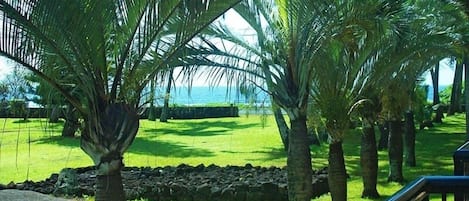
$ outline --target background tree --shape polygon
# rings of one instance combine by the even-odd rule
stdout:
[[[455,66],[453,82],[452,87],[450,100],[448,109],[447,114],[449,116],[453,115],[457,112],[461,112],[462,108],[461,102],[462,92],[462,85],[463,85],[462,81],[463,75],[464,63],[463,59],[457,59],[456,62],[456,66]]]
[[[436,106],[436,113],[434,119],[433,117],[433,122],[440,123],[442,123],[443,113],[443,112],[440,108],[440,104],[439,85],[439,72],[440,66],[439,61],[435,61],[435,66],[431,69],[430,70],[432,80],[433,90],[433,105],[434,109]]]
[[[7,116],[8,106],[8,99],[9,89],[7,84],[3,81],[1,81],[0,84],[0,113],[1,115],[6,117]]]
[[[139,126],[138,109],[142,90],[157,73],[168,69],[166,63],[178,59],[179,53],[192,38],[215,19],[238,2],[234,0],[190,1],[186,0],[162,1],[138,1],[110,0],[94,1],[90,0],[60,1],[31,1],[1,0],[0,5],[0,12],[2,19],[2,38],[0,42],[0,54],[17,62],[50,84],[62,94],[84,119],[84,127],[81,137],[81,148],[90,156],[97,168],[97,181],[96,200],[125,200],[120,171],[123,166],[122,159],[124,154],[134,139]],[[74,77],[63,80],[49,73],[51,69],[65,70]],[[174,35],[179,24],[183,24],[180,40],[176,41]],[[76,90],[66,90],[63,83],[72,84]],[[79,94],[71,93],[80,90]],[[177,12],[181,9],[185,12]]]
[[[163,105],[160,116],[160,122],[167,122],[168,120],[167,121],[169,114],[169,103],[171,92],[171,87],[173,84],[173,69],[171,69],[168,74],[167,76],[167,80],[166,87],[164,95]]]
[[[46,109],[50,124],[51,123],[59,123],[59,118],[63,118],[65,120],[62,132],[62,137],[74,137],[76,133],[80,127],[79,117],[73,105],[69,104],[67,100],[55,89],[51,87],[48,83],[44,81],[35,75],[29,75],[26,79],[33,83],[34,87],[33,91],[35,96],[32,100],[35,103],[42,106]],[[69,91],[74,90],[73,85],[68,85],[64,84],[64,88]],[[54,75],[61,78],[59,79],[67,80],[62,73],[62,76]],[[77,93],[76,91],[71,93]]]
[[[30,74],[19,66],[19,65],[15,65],[13,70],[11,74],[7,75],[5,81],[8,88],[8,96],[9,102],[8,100],[9,113],[14,116],[23,118],[23,120],[27,120],[29,113],[28,105],[32,99],[32,95],[33,95],[31,83],[26,79]]]
[[[468,64],[469,66],[468,54],[467,50],[466,50],[463,55],[463,58],[465,66],[466,66],[465,71],[465,83],[464,87],[465,97],[465,106],[466,120],[466,135],[467,135],[466,139],[469,140],[469,106],[468,108],[469,102],[469,82],[467,81],[469,77],[469,71],[467,68]],[[466,18],[466,22],[469,15],[469,2],[467,1],[461,0],[457,1],[459,2],[463,5],[464,11]],[[468,47],[466,43],[466,48]]]

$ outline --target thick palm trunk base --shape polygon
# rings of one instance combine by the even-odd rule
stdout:
[[[362,193],[362,198],[379,198],[380,196],[377,190],[378,161],[378,159],[375,133],[373,127],[367,127],[363,126],[363,133],[361,139],[360,162],[362,170],[362,174],[363,182],[364,189]]]
[[[312,171],[311,156],[309,147],[308,140],[306,125],[306,118],[304,117],[299,119],[291,121],[291,130],[288,138],[289,142],[289,146],[287,162],[288,182],[288,196],[289,201],[310,201],[312,194]]]
[[[334,142],[329,145],[329,155],[328,160],[329,164],[328,171],[328,183],[332,198],[333,201],[347,201],[347,179],[344,158],[342,144],[341,140],[340,142]]]
[[[403,135],[401,127],[401,121],[397,120],[390,122],[389,142],[388,146],[389,164],[389,171],[388,182],[399,182],[399,183],[404,181],[402,170],[403,156]]]
[[[139,125],[139,119],[136,110],[132,106],[120,103],[105,105],[104,109],[99,108],[98,113],[90,115],[85,122],[86,127],[83,131],[81,138],[81,147],[93,160],[97,169],[97,178],[96,201],[118,201],[125,200],[125,196],[122,185],[121,170],[124,166],[122,162],[124,153],[128,148],[134,139],[137,133]]]
[[[97,201],[124,201],[126,200],[125,195],[123,188],[122,180],[120,172],[117,172],[117,174],[111,175],[99,175],[97,176],[96,191],[101,193],[97,193],[95,199]]]

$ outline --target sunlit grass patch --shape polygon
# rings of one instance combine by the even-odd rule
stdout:
[[[255,166],[275,166],[282,167],[286,165],[286,157],[273,116],[269,116],[264,123],[258,115],[243,116],[236,118],[227,118],[184,120],[172,120],[168,123],[162,123],[155,121],[141,120],[141,125],[136,139],[124,156],[125,166],[174,166],[183,163],[191,165],[205,164],[230,165],[243,165],[250,163]],[[60,138],[62,123],[50,124],[45,120],[32,119],[28,122],[17,122],[17,119],[1,119],[0,123],[4,125],[0,132],[0,183],[6,184],[11,181],[20,182],[27,179],[34,180],[41,180],[66,167],[80,167],[93,165],[91,160],[79,147],[79,138]],[[404,167],[404,177],[409,182],[422,175],[452,175],[453,167],[452,155],[456,148],[465,141],[465,115],[459,115],[445,118],[443,124],[436,124],[434,128],[418,131],[416,144],[417,162],[417,167]],[[346,160],[347,171],[350,176],[348,183],[348,200],[367,200],[361,198],[362,184],[360,173],[359,157],[360,149],[360,127],[350,131],[345,137],[343,146]],[[379,171],[378,190],[383,200],[402,188],[402,184],[387,182],[388,166],[387,151],[379,151]],[[322,168],[327,166],[327,145],[312,146],[312,162],[314,168]],[[317,199],[321,201],[330,200],[330,196],[326,195]]]

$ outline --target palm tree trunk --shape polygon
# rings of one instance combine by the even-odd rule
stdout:
[[[434,69],[431,70],[431,75],[433,87],[433,106],[435,106],[437,107],[436,112],[436,114],[433,120],[433,122],[440,123],[442,123],[443,113],[443,112],[440,106],[439,107],[440,102],[439,91],[439,62],[437,62],[437,63],[434,68]]]
[[[56,105],[53,105],[52,108],[49,118],[49,122],[52,123],[58,123],[59,121],[59,119],[61,115],[62,110],[61,110],[60,106]]]
[[[389,122],[389,139],[388,143],[389,166],[389,171],[388,182],[403,182],[402,166],[403,160],[403,136],[401,126],[401,120],[393,120]]]
[[[469,140],[469,68],[468,70],[469,61],[467,57],[464,57],[465,69],[465,90],[464,88],[465,94],[465,108],[466,116],[465,114],[466,126],[466,140]]]
[[[329,146],[329,152],[328,161],[329,165],[328,170],[328,183],[331,195],[333,201],[347,201],[347,179],[345,165],[342,145],[342,141],[333,141]]]
[[[97,175],[96,192],[97,192],[95,198],[96,201],[125,201],[126,199],[123,187],[122,179],[120,171],[119,172],[115,172],[117,173],[113,175]]]
[[[433,89],[433,105],[439,104],[440,103],[439,92],[439,63],[438,61],[433,69],[431,69],[431,74]]]
[[[312,194],[312,172],[311,155],[309,147],[306,123],[306,115],[301,116],[296,119],[290,121],[291,125],[291,129],[288,136],[289,145],[287,161],[288,183],[288,196],[289,201],[310,201]]]
[[[455,73],[453,81],[453,85],[451,93],[450,104],[447,113],[448,117],[449,115],[453,115],[457,112],[460,112],[461,105],[460,96],[461,98],[462,84],[463,64],[462,62],[458,61],[455,69]]]
[[[410,167],[414,167],[416,166],[415,147],[415,141],[416,135],[414,119],[414,115],[412,111],[407,111],[405,115],[405,122],[404,143],[404,153],[405,165]]]
[[[378,123],[378,127],[380,132],[380,137],[378,145],[378,150],[386,150],[388,148],[389,132],[389,122],[387,121],[383,122],[385,123],[379,124]]]
[[[275,108],[273,112],[277,125],[282,142],[284,146],[284,150],[287,151],[288,151],[288,137],[289,129],[284,117],[280,108]]]
[[[362,171],[363,184],[364,188],[362,192],[362,198],[379,198],[380,196],[377,190],[378,162],[378,155],[377,150],[375,133],[374,128],[372,123],[368,122],[364,118],[363,122],[363,126],[361,140],[360,159],[360,163]]]
[[[149,106],[147,119],[151,121],[156,121],[156,109],[154,105],[155,99],[155,88],[156,88],[155,84],[155,80],[153,78],[150,82],[150,93],[149,98],[150,106]]]
[[[62,132],[62,137],[74,137],[77,130],[79,129],[80,125],[79,120],[74,107],[70,104],[69,104],[65,110],[64,113],[64,117],[65,121]]]
[[[90,113],[85,120],[85,126],[81,138],[81,149],[91,157],[97,168],[97,175],[96,201],[101,201],[116,200],[120,201],[125,199],[120,172],[124,166],[123,162],[123,155],[134,139],[137,133],[139,126],[139,118],[136,109],[131,106],[124,103],[105,104],[99,105],[105,109],[96,108],[96,113]]]
[[[173,70],[174,69],[171,69],[168,76],[168,81],[167,83],[166,90],[165,94],[163,107],[161,111],[160,118],[160,122],[168,122],[169,104],[170,95],[172,82]]]
[[[66,120],[64,124],[61,136],[63,137],[67,137],[71,138],[75,137],[75,133],[76,133],[79,127],[79,123],[71,120]]]

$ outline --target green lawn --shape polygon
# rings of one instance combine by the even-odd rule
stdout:
[[[193,165],[201,164],[234,165],[243,165],[247,163],[262,166],[283,166],[287,163],[285,156],[274,120],[271,116],[263,124],[259,116],[251,115],[249,117],[190,120],[172,120],[168,123],[153,122],[142,119],[139,133],[130,149],[124,156],[126,166],[156,166],[177,165],[183,163]],[[7,183],[11,181],[20,182],[26,179],[35,180],[43,179],[65,167],[91,166],[93,162],[79,149],[79,139],[65,139],[60,137],[61,124],[48,124],[46,120],[32,119],[28,122],[23,122],[11,119],[0,119],[0,183]],[[451,175],[453,168],[452,153],[464,140],[465,123],[463,115],[444,119],[445,123],[417,134],[417,160],[418,166],[414,168],[405,168],[404,173],[405,178],[410,181],[421,175]],[[349,195],[349,200],[360,200],[361,186],[359,159],[359,145],[360,133],[357,129],[352,131],[346,136],[344,147],[347,169],[351,177],[348,183]],[[386,182],[387,172],[387,152],[379,152],[380,162],[380,169],[378,190],[383,195],[383,199],[401,188],[400,184]],[[327,165],[327,146],[313,147],[313,168],[321,168]],[[330,196],[323,196],[317,200],[330,200]]]

